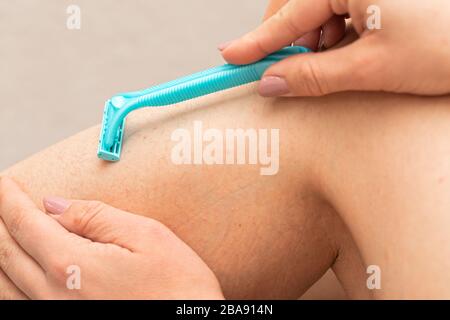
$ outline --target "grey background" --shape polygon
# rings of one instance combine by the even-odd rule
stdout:
[[[48,146],[101,121],[103,104],[106,99],[116,93],[140,89],[223,63],[216,48],[219,43],[235,38],[260,23],[267,0],[85,0],[0,0],[0,170]],[[71,3],[81,7],[81,30],[71,31],[66,28],[67,15],[66,10]]]
[[[223,63],[217,48],[218,43],[236,38],[259,24],[268,0],[26,0],[0,0],[0,171],[44,148],[101,121],[104,100],[117,93],[144,88]],[[303,298],[342,298],[346,297],[332,272],[328,272]],[[81,30],[71,31],[66,28],[67,16],[66,9],[71,3],[81,7]],[[334,279],[335,286],[331,291],[326,278]]]

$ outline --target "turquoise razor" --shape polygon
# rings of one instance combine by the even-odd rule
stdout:
[[[260,80],[266,70],[272,65],[288,57],[298,54],[309,52],[310,50],[303,47],[294,46],[287,47],[253,64],[239,66],[228,64],[201,72],[144,90],[120,94],[113,97],[106,102],[105,105],[99,144],[98,151],[98,157],[107,161],[119,161],[122,148],[126,116],[133,111],[145,107],[155,107],[166,106],[246,84]]]

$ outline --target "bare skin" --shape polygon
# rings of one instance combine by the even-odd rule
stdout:
[[[450,87],[448,79],[450,75],[450,63],[448,58],[450,53],[450,38],[447,33],[439,32],[447,26],[450,13],[449,1],[444,0],[396,0],[272,0],[268,9],[268,19],[260,26],[238,39],[218,46],[228,63],[239,64],[246,64],[254,62],[279,49],[294,42],[310,46],[317,40],[317,29],[323,30],[321,47],[331,48],[345,36],[345,17],[351,17],[353,26],[357,33],[357,40],[338,49],[304,56],[291,57],[269,68],[263,76],[259,88],[260,95],[269,96],[321,96],[332,93],[348,91],[379,91],[427,95],[441,95],[450,93]],[[379,21],[379,25],[373,25],[374,9]]]
[[[447,271],[450,261],[448,227],[450,158],[448,135],[450,128],[450,97],[425,98],[375,93],[348,93],[319,98],[264,99],[256,95],[254,86],[250,86],[207,97],[169,109],[144,110],[130,116],[127,126],[127,137],[122,161],[116,164],[106,164],[96,158],[98,127],[90,129],[46,150],[2,173],[18,180],[38,204],[43,196],[51,194],[71,198],[100,200],[121,209],[157,219],[169,227],[199,254],[217,275],[226,298],[297,298],[309,288],[329,267],[333,268],[350,298],[411,298],[450,297]],[[182,127],[190,129],[194,120],[202,120],[206,126],[214,128],[280,128],[280,172],[274,176],[259,176],[259,167],[249,165],[237,166],[175,166],[170,159],[170,150],[175,143],[169,139],[174,129]],[[382,271],[382,289],[369,292],[366,288],[365,266],[373,264],[380,266]]]
[[[43,196],[51,194],[68,198],[100,200],[120,209],[157,219],[166,225],[199,254],[217,275],[227,298],[298,298],[333,265],[336,269],[346,252],[354,257],[339,276],[344,283],[353,284],[355,274],[359,279],[356,287],[348,290],[349,296],[355,298],[369,296],[365,289],[365,269],[346,227],[330,206],[312,188],[310,155],[312,132],[308,132],[314,125],[311,116],[314,108],[306,103],[304,108],[292,108],[293,101],[264,100],[256,95],[254,86],[221,93],[169,109],[147,109],[131,115],[127,124],[127,135],[122,161],[116,164],[108,164],[96,158],[99,127],[92,128],[42,152],[2,173],[15,178],[40,206]],[[180,127],[191,129],[194,120],[202,120],[205,126],[217,128],[280,128],[280,172],[274,176],[260,176],[258,166],[247,165],[241,166],[177,166],[170,161],[170,152],[174,142],[170,140],[172,131]]]

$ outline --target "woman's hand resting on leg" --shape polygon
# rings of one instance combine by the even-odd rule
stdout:
[[[0,288],[12,288],[14,285],[17,290],[10,290],[10,298],[21,298],[25,296],[35,299],[223,299],[219,284],[214,274],[195,252],[167,228],[159,222],[116,209],[99,202],[67,200],[58,198],[48,198],[43,201],[48,214],[41,211],[11,179],[3,178],[0,183],[0,268],[5,276],[0,277]]]

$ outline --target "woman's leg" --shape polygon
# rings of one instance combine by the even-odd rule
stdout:
[[[313,115],[317,133],[315,149],[311,151],[316,161],[311,169],[315,174],[316,189],[341,216],[350,230],[366,264],[378,266],[381,271],[381,290],[374,291],[377,298],[450,298],[450,277],[448,273],[450,262],[450,97],[428,97],[400,96],[384,94],[368,94],[358,95],[344,94],[315,101],[315,106],[319,111]],[[342,97],[346,103],[339,103]],[[293,100],[293,107],[299,103]]]
[[[44,195],[57,195],[66,197],[101,200],[119,208],[160,220],[197,251],[217,275],[228,298],[297,298],[332,266],[341,271],[338,275],[351,297],[367,297],[364,267],[350,234],[336,213],[313,188],[313,167],[317,155],[312,153],[320,135],[313,120],[315,114],[320,113],[314,100],[264,100],[255,94],[254,86],[250,86],[199,99],[189,103],[166,109],[146,109],[132,114],[127,122],[126,140],[121,161],[114,164],[102,162],[96,156],[99,127],[89,129],[22,162],[3,173],[19,181],[39,204]],[[170,139],[174,131],[183,127],[191,131],[196,120],[201,121],[204,129],[270,129],[280,129],[280,149],[278,174],[262,176],[258,165],[175,165],[171,159],[171,152],[176,143]]]
[[[121,208],[158,219],[169,226],[199,253],[218,275],[228,297],[294,297],[302,293],[331,265],[351,297],[367,297],[365,265],[380,266],[382,290],[374,291],[377,297],[449,297],[447,270],[450,264],[449,242],[450,176],[450,97],[425,98],[384,94],[348,93],[321,98],[264,100],[256,96],[251,89],[244,88],[198,100],[173,109],[145,110],[132,116],[128,124],[128,136],[122,161],[117,164],[106,164],[96,159],[95,154],[98,128],[91,129],[41,153],[5,172],[21,182],[38,202],[45,193],[69,197],[99,199]],[[170,138],[173,131],[180,128],[191,128],[195,120],[202,120],[205,128],[280,128],[280,165],[278,175],[261,177],[258,166],[196,165],[176,165],[169,159],[174,142]],[[358,258],[361,251],[364,263]]]

